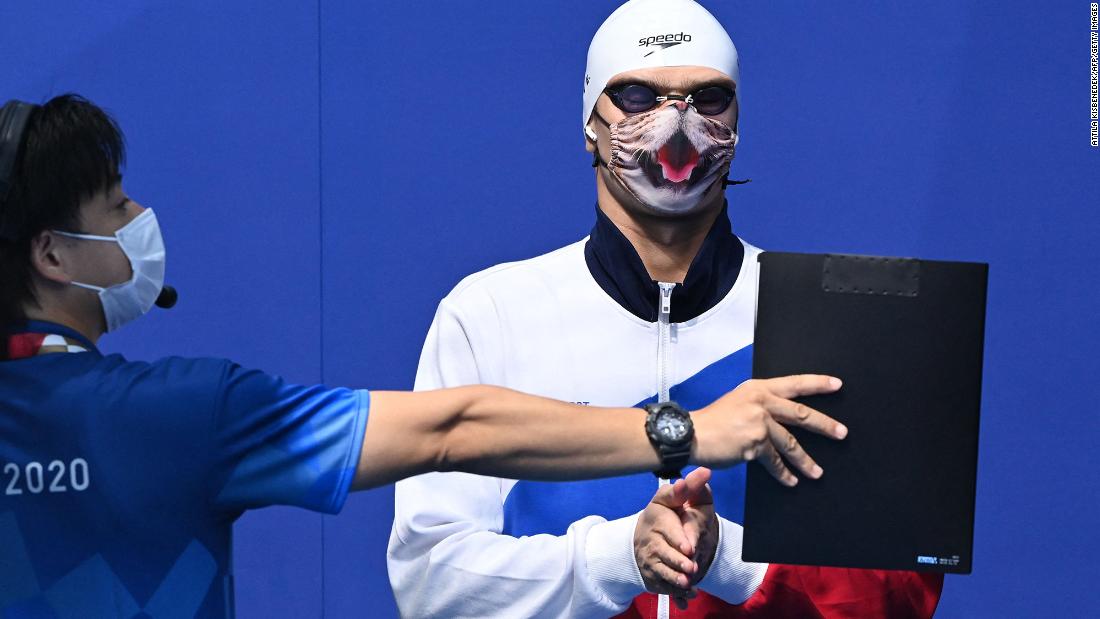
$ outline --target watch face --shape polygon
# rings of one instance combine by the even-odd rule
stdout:
[[[682,416],[673,414],[665,414],[658,417],[656,421],[656,428],[658,432],[669,440],[675,442],[681,441],[687,437],[689,430],[686,421]]]

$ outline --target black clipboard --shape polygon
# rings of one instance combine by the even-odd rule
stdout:
[[[826,473],[819,481],[803,478],[795,488],[784,487],[754,461],[748,467],[742,556],[745,561],[827,566],[962,573],[971,573],[979,420],[988,264],[863,256],[803,254],[769,252],[761,254],[753,368],[755,379],[813,372],[835,376],[845,381],[840,393],[805,398],[804,402],[849,426],[849,438],[838,442],[796,429],[793,433]]]

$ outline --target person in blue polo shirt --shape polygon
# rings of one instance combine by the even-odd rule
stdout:
[[[593,409],[491,387],[470,387],[413,394],[302,386],[219,359],[168,358],[148,364],[98,352],[97,338],[142,316],[156,303],[172,304],[164,284],[165,250],[155,214],[127,196],[120,182],[124,153],[122,133],[110,116],[83,98],[67,94],[39,106],[11,101],[0,110],[0,538],[0,615],[7,617],[232,617],[230,525],[246,510],[280,503],[328,513],[338,513],[349,492],[432,470],[460,470],[501,476],[560,479],[622,474],[664,466],[643,410]],[[785,398],[762,398],[764,387],[749,385],[661,432],[679,432],[693,463],[723,467],[756,457],[779,477],[791,476],[780,455],[806,474],[815,464],[774,420],[836,436],[840,425],[816,411],[805,417],[787,397],[834,391],[840,384],[830,377],[804,376],[763,382]],[[671,504],[700,491],[706,475],[694,473],[665,492]]]

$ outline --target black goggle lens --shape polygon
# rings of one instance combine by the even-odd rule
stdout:
[[[693,100],[692,105],[696,108],[699,113],[706,115],[715,115],[723,113],[729,106],[734,97],[733,92],[726,88],[718,86],[701,89],[692,95]]]
[[[631,113],[642,112],[651,109],[657,105],[657,93],[646,86],[638,84],[629,84],[616,91],[618,96],[611,98],[622,110]]]

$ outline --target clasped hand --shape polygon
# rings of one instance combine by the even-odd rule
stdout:
[[[708,570],[713,559],[718,541],[718,525],[708,482],[712,473],[709,469],[699,468],[672,484],[662,486],[639,517],[634,536],[634,554],[647,590],[656,593],[668,594],[680,608],[685,608],[688,600],[696,596],[695,586]]]

